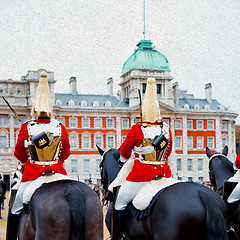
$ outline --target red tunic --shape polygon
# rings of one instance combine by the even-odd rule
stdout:
[[[50,167],[49,165],[45,166],[37,164],[30,162],[28,153],[28,149],[24,147],[24,140],[28,140],[29,136],[28,135],[27,125],[30,123],[26,123],[22,125],[19,133],[17,142],[15,148],[14,154],[18,160],[20,160],[23,164],[24,162],[24,169],[22,178],[22,182],[28,181],[30,180],[34,180],[43,175],[54,172],[55,173],[60,173],[66,175],[68,175],[66,171],[63,167],[63,161],[69,157],[70,153],[70,145],[69,141],[68,134],[64,125],[60,124],[61,128],[61,143],[62,143],[60,155],[57,163],[53,164]],[[46,123],[50,123],[50,119],[39,119],[34,122],[38,122],[46,124]]]
[[[238,168],[240,168],[240,152],[236,158],[236,161],[235,162]]]
[[[167,162],[163,164],[157,165],[145,164],[136,159],[135,158],[134,164],[132,170],[127,177],[126,180],[136,182],[145,182],[153,180],[154,178],[163,176],[168,178],[171,177],[171,171],[169,166]],[[139,147],[142,142],[143,142],[144,136],[141,128],[141,124],[135,124],[137,125],[133,125],[127,136],[125,140],[120,147],[120,152],[121,156],[128,159],[131,155],[134,146]],[[170,147],[167,153],[167,159],[171,153],[172,149],[172,135],[170,130],[169,128],[170,142]]]

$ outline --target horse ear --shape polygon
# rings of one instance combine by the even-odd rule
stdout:
[[[103,155],[104,151],[97,145],[96,146],[101,156]]]
[[[210,149],[207,147],[206,150],[206,154],[208,157],[209,158],[213,155]]]
[[[223,155],[227,156],[228,152],[228,148],[225,144],[225,146],[222,152]]]

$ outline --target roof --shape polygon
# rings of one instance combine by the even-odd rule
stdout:
[[[187,94],[187,92],[183,90],[181,91],[179,91],[179,104],[176,104],[175,102],[175,108],[178,109],[190,109],[215,110],[228,110],[227,107],[224,106],[217,101],[217,100],[214,99],[213,98],[211,103],[209,103],[207,99],[193,98],[195,97],[191,94]]]
[[[161,53],[154,49],[156,48],[152,46],[153,43],[149,40],[141,40],[137,45],[138,48],[135,51],[127,60],[124,64],[122,70],[122,75],[133,69],[169,69],[169,64],[167,58]]]
[[[57,102],[61,101],[61,105],[63,106],[67,106],[72,105],[68,103],[71,101],[73,102],[72,106],[86,106],[107,107],[105,106],[114,107],[127,107],[129,106],[126,102],[122,101],[116,97],[115,96],[107,95],[103,95],[83,94],[75,94],[77,95],[61,93],[56,93],[55,95],[55,99],[56,105],[58,105]]]

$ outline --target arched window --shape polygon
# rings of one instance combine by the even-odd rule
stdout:
[[[106,101],[104,104],[105,106],[110,107],[111,106],[111,102],[110,101]]]
[[[74,106],[75,104],[73,100],[71,100],[73,99],[69,100],[68,105],[70,106]]]
[[[57,99],[59,100],[56,100],[56,104],[57,106],[61,106],[62,104],[61,100]]]
[[[81,106],[87,106],[87,102],[84,100],[82,101],[81,102]]]
[[[94,101],[93,104],[93,106],[99,106],[99,102],[98,101]]]

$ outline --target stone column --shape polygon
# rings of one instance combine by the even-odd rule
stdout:
[[[217,151],[220,151],[222,147],[221,148],[222,144],[221,129],[221,124],[220,117],[216,117],[216,146],[215,146]]]
[[[170,117],[170,127],[172,134],[172,154],[175,154],[176,145],[175,142],[175,131],[174,122],[175,118],[174,117]]]
[[[15,145],[14,140],[14,115],[15,114],[11,113],[9,115],[9,126],[10,132],[9,139],[10,147],[13,148],[14,148]]]
[[[116,138],[117,148],[120,147],[121,143],[122,143],[121,136],[121,120],[120,116],[117,116],[116,119]]]
[[[183,154],[186,155],[187,155],[187,116],[185,116],[187,115],[183,116],[182,128],[183,134],[183,140],[182,138],[183,144]]]

